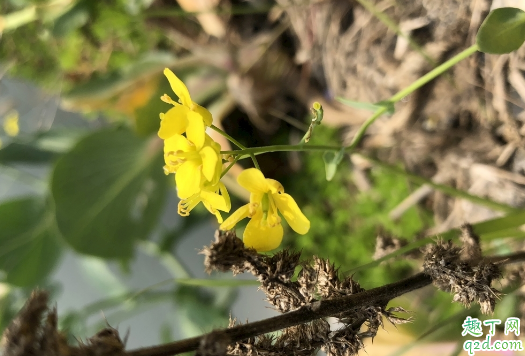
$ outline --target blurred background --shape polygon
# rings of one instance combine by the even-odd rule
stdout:
[[[84,0],[0,0],[0,329],[4,330],[34,287],[49,289],[58,307],[60,325],[73,341],[91,336],[108,322],[122,333],[129,331],[129,349],[197,335],[228,324],[229,313],[243,323],[274,315],[252,276],[205,275],[199,249],[212,241],[217,221],[201,206],[188,217],[179,217],[173,177],[163,175],[162,141],[156,136],[160,116],[171,107],[159,99],[165,93],[175,98],[162,72],[168,66],[187,84],[193,100],[211,110],[215,124],[248,147],[298,143],[308,128],[313,101],[322,103],[325,117],[308,144],[347,145],[370,113],[364,104],[382,101],[473,43],[476,31],[490,9],[503,6],[525,7],[522,1],[433,1],[253,0],[115,0],[99,2]],[[465,222],[473,223],[487,254],[502,254],[523,250],[525,188],[525,51],[503,56],[476,54],[402,101],[370,127],[357,152],[344,158],[332,180],[328,181],[323,153],[274,153],[257,156],[265,176],[279,180],[311,221],[310,233],[301,236],[286,228],[283,246],[302,250],[304,259],[318,254],[339,266],[341,273],[352,273],[366,290],[416,273],[422,265],[417,252],[373,264],[377,259],[427,236],[457,237],[457,227]],[[451,303],[451,296],[429,287],[397,299],[394,303],[414,312],[415,322],[381,331],[366,352],[380,355],[459,354],[463,343],[461,324],[467,315],[484,319],[476,305],[469,309]],[[515,267],[497,287],[506,293],[490,318],[523,317],[522,266]],[[247,197],[234,178],[252,163],[243,159],[224,178],[236,209]],[[454,187],[453,193],[427,186],[426,181]],[[226,151],[232,147],[219,136],[213,136]],[[483,198],[484,202],[471,200],[468,194]],[[341,99],[355,101],[348,106]]]

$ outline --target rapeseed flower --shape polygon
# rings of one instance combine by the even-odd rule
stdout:
[[[174,135],[164,141],[164,152],[166,166],[164,167],[165,173],[176,173],[175,178],[179,198],[186,199],[199,192],[206,183],[213,185],[217,184],[220,178],[222,163],[220,155],[220,145],[211,139],[209,135],[205,134],[204,141],[199,144],[195,143],[191,133],[187,131],[187,137],[180,135]]]
[[[160,113],[161,124],[158,134],[160,138],[165,140],[174,135],[181,135],[185,132],[192,132],[199,135],[198,142],[193,143],[198,144],[205,140],[204,139],[205,126],[210,126],[212,123],[212,115],[208,110],[192,101],[188,90],[185,85],[170,69],[166,68],[164,73],[168,80],[172,89],[179,99],[177,103],[166,94],[161,99],[166,102],[175,106],[165,113]]]
[[[237,180],[239,184],[250,192],[250,202],[237,210],[219,226],[221,230],[230,230],[241,220],[247,217],[252,218],[247,225],[243,235],[244,244],[248,247],[252,247],[258,251],[268,251],[276,248],[280,245],[283,235],[283,230],[278,212],[283,216],[293,230],[300,234],[306,234],[310,227],[310,222],[303,214],[293,198],[284,192],[283,186],[276,180],[265,178],[261,171],[254,168],[244,170],[238,177]]]
[[[186,199],[181,200],[178,205],[178,213],[182,216],[188,216],[192,209],[196,207],[201,201],[209,212],[215,215],[219,223],[224,222],[219,211],[229,212],[231,208],[231,203],[229,195],[225,186],[221,181],[213,186],[209,185],[205,185],[199,192]]]
[[[6,116],[4,120],[3,127],[5,133],[9,136],[14,137],[18,135],[20,131],[19,124],[19,115],[18,111],[14,110],[11,110]]]

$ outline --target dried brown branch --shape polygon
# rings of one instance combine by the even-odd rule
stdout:
[[[393,325],[408,321],[393,314],[406,311],[398,307],[384,309],[388,302],[401,295],[434,283],[440,288],[452,292],[455,300],[467,304],[479,302],[484,312],[492,311],[499,292],[489,286],[500,274],[498,266],[524,260],[524,252],[494,258],[486,257],[476,262],[479,256],[475,237],[464,227],[464,250],[453,245],[449,242],[439,242],[428,247],[425,252],[425,271],[400,281],[366,291],[350,277],[340,277],[337,269],[329,261],[317,258],[307,262],[299,262],[299,255],[285,250],[273,256],[260,255],[256,251],[245,248],[241,240],[229,232],[217,234],[216,242],[204,251],[208,269],[232,270],[235,274],[247,270],[257,276],[271,303],[282,311],[290,311],[278,316],[261,321],[239,325],[230,324],[230,328],[184,340],[125,352],[123,343],[115,329],[108,327],[78,346],[71,346],[66,343],[65,338],[56,328],[56,310],[47,308],[47,293],[36,290],[4,334],[2,344],[5,356],[19,356],[31,354],[46,356],[166,356],[197,350],[197,354],[209,356],[263,354],[270,356],[294,354],[304,356],[312,355],[319,348],[334,356],[350,356],[363,347],[362,338],[375,336],[385,317]],[[340,330],[332,331],[324,318],[331,316],[337,317],[343,325]],[[300,264],[303,268],[296,281],[292,281],[295,269]],[[272,337],[265,334],[284,329],[279,337]],[[471,252],[465,255],[465,248]]]

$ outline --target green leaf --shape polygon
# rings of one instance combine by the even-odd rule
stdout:
[[[161,153],[162,142],[156,138],[145,139],[137,137],[129,131],[108,129],[94,133],[84,138],[68,153],[63,156],[57,163],[52,176],[51,190],[55,200],[57,224],[66,241],[78,252],[105,258],[129,258],[132,254],[134,242],[139,239],[145,239],[157,221],[165,200],[168,181],[162,171],[163,162]]]
[[[0,162],[4,164],[16,162],[37,163],[47,163],[51,161],[55,156],[53,153],[44,151],[35,147],[34,145],[30,145],[23,143],[12,142],[8,145],[0,149]]]
[[[493,54],[502,54],[509,53],[519,48],[525,40],[525,12],[517,8],[501,8],[495,10],[490,13],[482,24],[477,35],[476,41],[480,51]]]
[[[70,9],[55,20],[53,30],[52,32],[54,37],[62,37],[86,24],[88,22],[90,15],[90,10],[88,4],[84,1],[80,1]]]
[[[374,112],[383,107],[386,107],[388,113],[392,115],[395,111],[394,103],[387,101],[381,101],[374,104],[362,102],[353,101],[339,97],[336,97],[336,100],[348,106],[353,107],[357,109],[366,110]]]
[[[37,198],[25,198],[14,200],[0,204],[0,269],[6,273],[5,281],[13,285],[33,287],[49,275],[58,262],[62,250],[52,212],[43,201]]]
[[[384,107],[387,109],[387,113],[390,114],[394,114],[395,110],[395,107],[393,102],[388,100],[384,101],[381,101],[376,103],[375,105],[378,107]]]
[[[337,167],[342,160],[344,156],[344,148],[342,148],[339,152],[335,153],[335,152],[328,151],[324,153],[323,158],[325,165],[326,180],[331,181],[336,173]]]
[[[369,103],[353,101],[339,97],[336,97],[336,100],[348,106],[353,107],[357,109],[361,109],[371,111],[375,111],[377,110],[382,106],[378,105]]]
[[[257,286],[261,284],[255,280],[228,279],[207,279],[185,278],[179,278],[174,281],[179,284],[191,286],[212,287],[227,287],[250,286]]]

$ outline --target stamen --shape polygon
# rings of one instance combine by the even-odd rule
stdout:
[[[172,98],[167,95],[167,94],[163,94],[165,95],[162,95],[160,99],[164,102],[168,104],[174,105],[178,104],[176,102],[171,99]]]
[[[178,206],[178,211],[179,215],[184,216],[189,216],[190,212],[201,202],[201,198],[199,193],[197,193],[186,199],[179,201]]]

